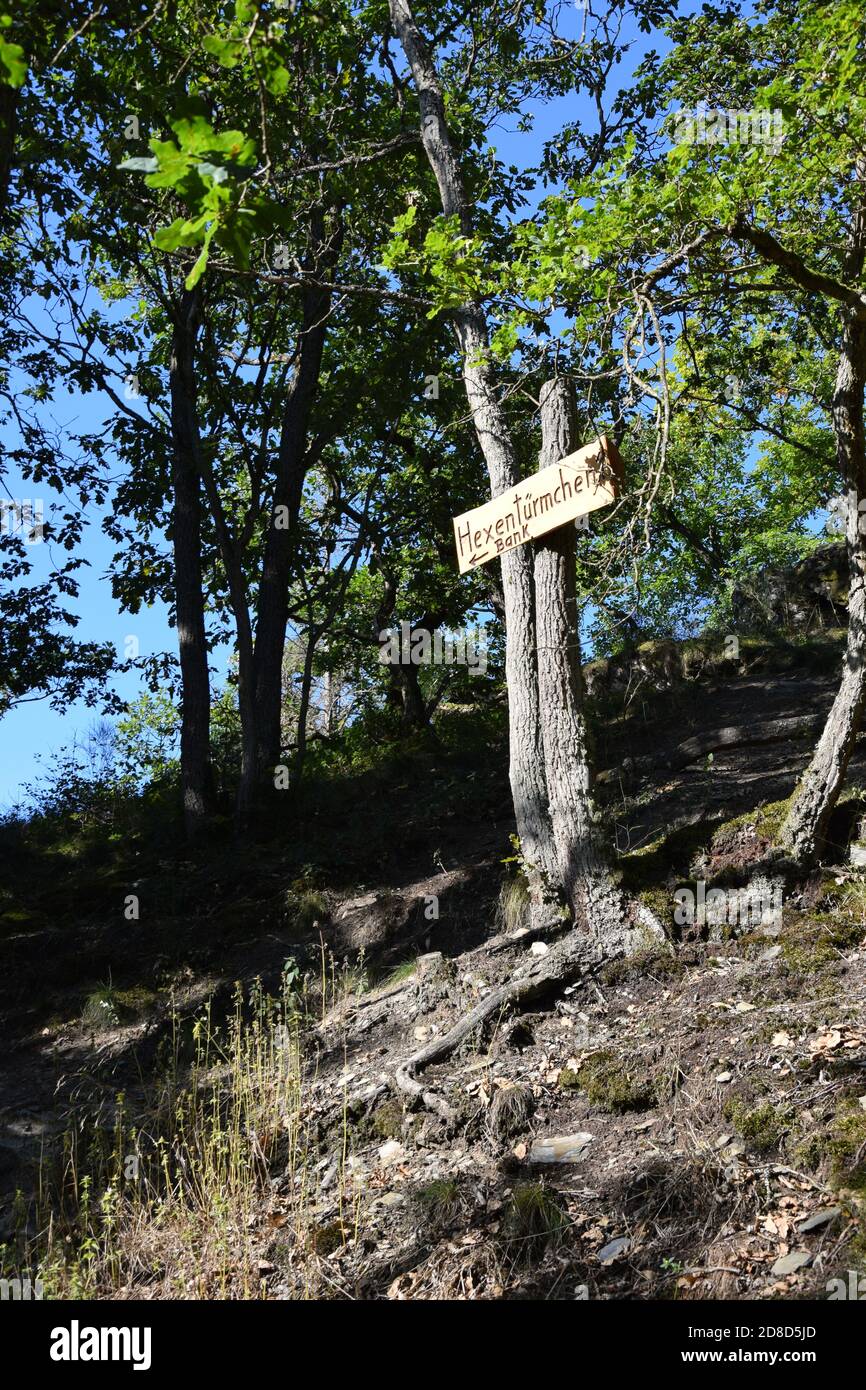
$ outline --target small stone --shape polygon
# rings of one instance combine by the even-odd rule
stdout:
[[[778,944],[771,947],[760,955],[757,960],[761,963],[768,963],[776,959],[781,953],[782,947]]]
[[[725,1161],[730,1161],[743,1155],[746,1151],[746,1145],[741,1141],[735,1140],[724,1148],[721,1152],[721,1156]]]
[[[860,868],[866,867],[866,844],[854,842],[850,845],[849,854],[849,859],[852,866]]]
[[[796,1226],[799,1233],[807,1233],[828,1224],[840,1215],[842,1209],[838,1206],[817,1211]]]
[[[570,1163],[579,1161],[584,1155],[588,1146],[594,1139],[594,1135],[583,1132],[550,1138],[539,1141],[532,1145],[529,1154],[529,1163]]]
[[[609,1242],[598,1252],[598,1259],[603,1264],[608,1264],[629,1250],[631,1246],[631,1242],[629,1238],[623,1237],[618,1237]]]
[[[772,1268],[772,1274],[779,1277],[796,1273],[802,1268],[810,1264],[812,1257],[808,1252],[792,1252],[777,1259]]]
[[[538,956],[543,956],[547,954],[549,950],[549,946],[544,941],[536,941],[531,944],[529,949],[531,954]]]
[[[715,1078],[716,1083],[723,1084],[730,1082],[732,1079],[732,1072],[726,1071],[718,1074]]]
[[[402,1161],[406,1157],[406,1152],[402,1144],[395,1140],[390,1140],[379,1148],[378,1153],[380,1161],[385,1166]]]

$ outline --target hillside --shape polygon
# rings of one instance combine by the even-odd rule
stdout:
[[[666,925],[667,944],[585,974],[518,1011],[500,1010],[463,1040],[453,1057],[419,1072],[427,1099],[415,1102],[395,1084],[396,1070],[506,983],[546,968],[559,938],[529,931],[522,882],[514,870],[502,715],[444,709],[437,740],[389,751],[357,774],[312,780],[291,820],[272,819],[243,850],[225,836],[193,855],[145,805],[117,826],[7,826],[3,833],[3,941],[0,1171],[7,1264],[39,1266],[56,1292],[138,1298],[246,1296],[348,1298],[825,1298],[827,1281],[864,1267],[866,1178],[866,882],[847,857],[866,779],[861,748],[833,823],[834,865],[803,878],[773,848],[773,831],[836,688],[840,633],[790,641],[743,640],[735,660],[709,642],[644,644],[626,663],[588,668],[605,813],[615,831],[623,879]],[[779,914],[719,924],[677,921],[677,890],[741,889],[762,880]],[[130,893],[138,897],[138,920],[123,915]]]

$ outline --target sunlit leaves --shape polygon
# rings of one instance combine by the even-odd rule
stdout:
[[[120,168],[146,174],[145,183],[150,188],[171,190],[195,215],[176,218],[170,226],[157,230],[153,240],[157,248],[169,252],[200,246],[199,254],[185,281],[188,290],[198,283],[207,266],[211,244],[215,242],[229,250],[241,266],[247,266],[254,232],[272,229],[277,212],[266,200],[251,195],[248,206],[244,206],[251,172],[257,163],[256,143],[238,130],[216,131],[201,102],[191,102],[169,122],[177,140],[150,139],[151,157],[125,160]]]
[[[21,87],[26,80],[28,69],[27,61],[24,49],[18,44],[5,39],[0,33],[0,85],[6,85],[14,87]],[[5,30],[11,27],[12,19],[9,14],[0,14],[0,30]]]

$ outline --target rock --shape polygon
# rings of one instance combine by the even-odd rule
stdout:
[[[631,1247],[631,1242],[629,1238],[623,1237],[618,1237],[607,1243],[598,1253],[598,1259],[602,1264],[606,1264],[610,1263],[621,1255],[627,1253]]]
[[[756,576],[734,588],[730,600],[733,631],[787,629],[806,631],[827,626],[841,626],[844,622],[848,593],[848,561],[845,544],[835,542],[821,546],[790,566],[767,566]]]
[[[543,956],[547,954],[549,950],[549,946],[544,941],[534,941],[529,948],[531,954],[538,956]]]
[[[404,1160],[406,1156],[406,1151],[403,1145],[395,1140],[391,1140],[380,1147],[378,1151],[379,1160],[384,1167]]]
[[[778,1277],[794,1274],[804,1267],[810,1264],[812,1257],[808,1252],[792,1252],[777,1259],[772,1268],[772,1274]]]
[[[771,947],[760,955],[758,959],[760,963],[768,963],[778,958],[782,949],[778,944]]]
[[[806,1233],[826,1225],[836,1218],[841,1214],[842,1209],[838,1206],[817,1211],[808,1218],[797,1224],[797,1230],[801,1233]]]
[[[746,1145],[741,1141],[735,1140],[721,1150],[721,1156],[727,1163],[745,1154],[746,1150]]]
[[[849,848],[849,859],[852,866],[859,868],[866,868],[866,844],[858,842],[852,842]]]
[[[570,1163],[579,1161],[584,1155],[590,1143],[594,1140],[595,1136],[585,1132],[579,1132],[571,1135],[552,1137],[537,1141],[530,1150],[528,1161],[532,1163]]]

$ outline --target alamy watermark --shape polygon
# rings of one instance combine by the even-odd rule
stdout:
[[[847,529],[849,510],[849,501],[847,496],[842,493],[831,498],[827,505],[828,516],[825,521],[825,530],[831,534],[844,534]],[[861,535],[866,534],[866,498],[858,498],[857,503],[857,532]]]
[[[41,1278],[32,1279],[29,1275],[24,1277],[0,1278],[0,1301],[35,1301],[42,1300],[44,1295],[43,1282]]]
[[[785,137],[783,116],[781,110],[749,109],[725,109],[708,107],[706,103],[701,103],[696,108],[680,110],[674,117],[675,142],[693,144],[760,145],[768,147],[775,153],[779,153]]]
[[[464,665],[472,675],[485,673],[487,669],[487,649],[486,636],[482,628],[469,628],[453,633],[445,633],[440,629],[432,633],[424,628],[415,628],[405,619],[398,628],[384,629],[379,632],[379,660],[381,665]]]
[[[58,1326],[51,1330],[50,1360],[57,1362],[131,1362],[133,1371],[148,1370],[151,1365],[152,1328],[148,1327],[82,1326],[76,1318],[67,1326]]]
[[[0,498],[0,535],[19,535],[26,545],[36,544],[44,540],[44,506],[41,499],[6,500]]]
[[[827,1281],[826,1288],[829,1301],[840,1301],[844,1300],[859,1301],[866,1301],[866,1276],[853,1270],[847,1270],[847,1279],[835,1278]]]
[[[675,901],[674,920],[678,926],[740,926],[745,927],[780,926],[782,919],[782,887],[763,882],[741,888],[707,888],[704,880],[698,880],[694,888],[682,886],[676,889],[673,896]]]

